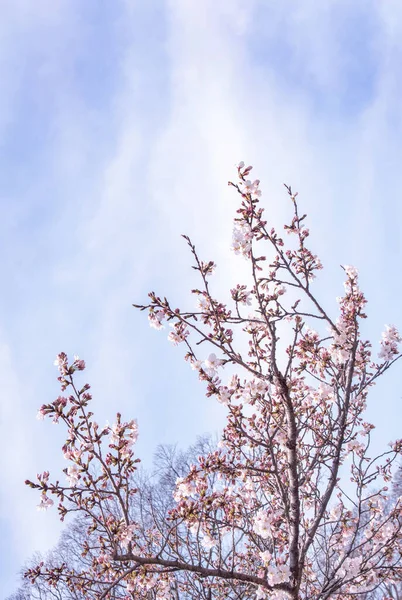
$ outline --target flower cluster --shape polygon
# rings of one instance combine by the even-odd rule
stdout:
[[[398,344],[402,341],[401,337],[395,326],[391,325],[385,325],[386,329],[382,334],[381,345],[381,349],[379,353],[379,357],[385,361],[392,361],[400,352]]]
[[[345,264],[346,279],[337,314],[331,316],[314,293],[314,279],[323,264],[308,246],[309,231],[299,210],[297,196],[287,185],[293,216],[284,228],[287,242],[264,218],[259,181],[248,179],[251,168],[238,164],[238,182],[229,184],[240,194],[232,241],[233,252],[247,258],[252,284],[232,287],[227,304],[214,297],[209,276],[216,270],[214,261],[202,261],[190,239],[184,235],[193,257],[201,288],[192,290],[198,301],[195,311],[173,308],[168,299],[151,292],[149,304],[136,307],[147,311],[151,328],[162,329],[165,320],[172,326],[167,339],[185,349],[185,357],[206,387],[206,394],[225,406],[226,424],[216,448],[205,450],[170,481],[176,480],[168,494],[157,493],[145,482],[139,491],[134,478],[136,467],[133,448],[139,434],[136,421],[123,422],[119,413],[113,426],[99,427],[88,407],[91,398],[87,384],[78,390],[72,377],[86,366],[77,356],[71,364],[63,352],[56,359],[62,391],[72,390],[39,410],[38,418],[48,417],[66,425],[68,436],[62,452],[71,463],[65,470],[68,486],[50,482],[47,471],[28,484],[41,492],[40,509],[53,505],[49,495],[57,496],[62,519],[68,511],[83,511],[89,521],[88,538],[83,554],[92,552],[91,559],[79,575],[65,566],[33,569],[27,575],[33,580],[41,578],[54,584],[61,580],[90,600],[109,595],[113,589],[125,589],[126,598],[169,598],[173,589],[188,597],[207,597],[216,600],[237,597],[252,597],[270,600],[322,598],[353,599],[377,589],[384,582],[394,582],[402,564],[402,502],[391,498],[388,489],[396,459],[402,454],[402,440],[392,441],[390,448],[375,458],[370,447],[372,425],[363,418],[369,390],[400,356],[401,337],[394,326],[387,326],[381,340],[380,365],[372,362],[370,341],[361,338],[361,325],[367,300],[359,287],[357,268]],[[252,315],[241,314],[253,301]],[[229,380],[222,384],[221,372],[229,373]]]
[[[132,447],[136,442],[138,438],[138,425],[136,420],[132,420],[127,423],[120,423],[121,416],[118,412],[116,423],[113,424],[110,429],[111,434],[110,437],[110,447],[114,448],[118,450],[122,458],[129,458],[132,454]]]
[[[253,529],[255,533],[260,536],[264,539],[266,539],[272,536],[272,517],[265,509],[260,509],[257,513],[254,519]]]
[[[172,342],[176,346],[181,343],[185,341],[189,334],[187,327],[181,322],[177,322],[170,325],[174,330],[170,332],[168,336],[168,340]]]
[[[233,231],[232,242],[232,249],[235,254],[239,254],[247,258],[249,258],[251,250],[251,246],[253,238],[253,233],[249,224],[247,223],[241,222],[235,224]]]
[[[157,330],[160,330],[164,328],[163,321],[165,319],[165,315],[164,311],[160,310],[156,310],[156,311],[151,310],[149,313],[148,317],[150,326]]]

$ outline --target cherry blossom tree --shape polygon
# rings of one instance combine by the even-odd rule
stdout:
[[[145,519],[138,521],[135,508],[140,491],[131,485],[139,460],[133,452],[139,429],[135,420],[124,421],[118,413],[114,425],[99,426],[91,412],[89,386],[76,383],[86,364],[76,356],[71,363],[63,352],[56,357],[62,394],[52,403],[42,406],[37,416],[65,424],[68,434],[62,451],[68,462],[64,480],[52,482],[47,471],[28,484],[41,492],[39,508],[48,509],[57,498],[60,517],[79,511],[87,521],[87,537],[81,553],[92,560],[80,568],[36,566],[25,574],[32,583],[40,579],[57,588],[61,581],[72,590],[82,592],[86,598],[164,598],[191,597],[195,590],[206,590],[206,598],[222,599],[241,597],[276,600],[324,600],[331,598],[347,600],[377,593],[398,581],[401,571],[402,530],[401,496],[390,501],[389,485],[393,477],[393,465],[402,452],[402,440],[393,441],[379,456],[373,456],[370,448],[373,426],[364,419],[368,392],[378,379],[400,358],[400,335],[394,325],[385,326],[377,354],[372,354],[370,342],[361,336],[361,322],[365,317],[366,300],[359,286],[357,268],[344,265],[345,282],[335,315],[322,305],[314,288],[314,280],[323,265],[309,248],[305,214],[300,213],[296,194],[286,187],[293,214],[282,237],[266,219],[260,203],[260,182],[249,180],[251,168],[238,164],[238,181],[230,184],[238,192],[239,204],[234,224],[232,249],[249,268],[249,279],[230,290],[230,301],[215,298],[211,277],[217,268],[214,262],[201,260],[192,241],[185,235],[201,285],[192,291],[197,303],[196,310],[175,308],[168,299],[151,292],[149,304],[135,306],[148,313],[150,325],[158,331],[169,325],[168,340],[184,349],[186,361],[206,387],[206,395],[224,405],[228,417],[217,448],[200,455],[176,481],[172,507],[166,513],[150,510]]]

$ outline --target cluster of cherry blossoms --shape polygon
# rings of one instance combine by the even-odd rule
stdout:
[[[252,241],[255,234],[250,223],[245,219],[239,218],[235,220],[232,241],[232,249],[235,254],[239,254],[249,259],[252,246]],[[260,181],[258,179],[253,181],[243,178],[240,184],[241,193],[252,198],[258,198],[261,196],[261,192],[259,188]],[[237,169],[244,169],[243,176],[245,177],[251,171],[251,167],[244,168],[244,163],[240,162]]]
[[[74,384],[73,376],[76,371],[83,371],[86,363],[76,355],[70,365],[66,353],[60,353],[54,363],[60,373],[58,378],[63,392],[70,386],[73,393],[69,396],[58,396],[52,404],[42,405],[37,414],[38,419],[43,420],[46,416],[51,417],[54,423],[64,422],[68,430],[68,437],[62,449],[64,458],[72,463],[64,470],[68,487],[60,489],[58,483],[54,484],[49,482],[49,471],[37,476],[38,483],[26,482],[32,487],[42,490],[38,509],[45,510],[53,506],[55,502],[48,496],[49,492],[60,498],[59,511],[63,519],[68,510],[63,501],[67,500],[75,502],[77,498],[82,502],[88,491],[88,479],[95,482],[95,476],[91,468],[95,461],[100,461],[103,467],[103,473],[99,479],[103,481],[101,487],[106,491],[109,486],[107,479],[111,477],[107,466],[118,464],[122,461],[127,461],[127,474],[133,470],[133,452],[132,448],[138,438],[138,426],[136,421],[132,420],[126,423],[121,423],[121,416],[118,412],[116,422],[111,426],[107,425],[102,428],[91,418],[93,414],[85,409],[93,397],[87,392],[91,388],[87,383],[78,391]],[[111,451],[103,459],[101,448],[102,441],[105,436],[109,436]],[[118,454],[113,456],[113,450]]]
[[[120,413],[112,426],[99,427],[87,407],[91,398],[86,385],[77,390],[72,376],[86,366],[77,356],[70,366],[64,353],[57,358],[62,390],[72,389],[70,397],[60,396],[52,404],[42,406],[38,414],[66,424],[68,437],[62,451],[71,464],[65,470],[67,485],[49,483],[47,471],[30,485],[41,492],[41,509],[50,506],[49,494],[58,497],[61,518],[69,511],[83,510],[89,519],[87,552],[93,552],[92,566],[78,574],[61,568],[56,577],[52,570],[31,571],[29,577],[63,578],[91,598],[105,598],[124,583],[125,598],[146,598],[150,590],[159,599],[177,598],[177,590],[190,597],[199,586],[215,600],[243,597],[271,600],[321,600],[336,597],[340,600],[351,600],[388,582],[397,582],[402,565],[402,499],[391,502],[387,489],[402,449],[402,440],[393,441],[389,449],[375,458],[370,454],[372,425],[364,419],[369,389],[401,355],[399,345],[402,340],[396,328],[388,325],[382,337],[378,364],[372,360],[370,341],[362,339],[359,322],[365,318],[366,299],[359,286],[357,268],[345,265],[344,293],[338,300],[338,312],[333,318],[314,294],[313,283],[323,264],[307,246],[309,233],[298,207],[297,194],[287,187],[294,215],[284,227],[289,244],[264,218],[259,180],[248,180],[251,168],[238,164],[238,183],[231,183],[241,197],[234,224],[232,249],[247,259],[252,283],[231,288],[229,305],[215,297],[209,277],[216,270],[214,261],[202,261],[190,239],[186,237],[202,284],[191,292],[197,297],[195,311],[173,308],[168,299],[149,293],[150,303],[136,307],[148,311],[149,326],[159,330],[170,324],[169,341],[185,350],[185,359],[206,387],[206,394],[225,406],[226,423],[216,448],[199,456],[177,480],[165,513],[159,506],[136,511],[139,492],[133,481],[136,461],[133,450],[139,432],[136,421],[122,422]],[[88,582],[94,582],[102,590],[97,597]]]
[[[400,347],[398,346],[402,341],[401,337],[395,326],[391,325],[385,325],[386,329],[382,334],[382,338],[380,342],[381,346],[381,349],[379,353],[379,358],[384,360],[388,362],[393,360],[396,356],[400,354]]]
[[[225,454],[236,456],[240,447],[244,458],[251,456],[256,466],[255,447],[263,443],[275,448],[275,462],[267,461],[273,474],[283,486],[290,462],[294,461],[301,473],[305,473],[305,497],[297,499],[309,514],[298,518],[305,531],[314,526],[317,503],[308,496],[314,493],[311,465],[325,463],[319,440],[331,438],[334,424],[345,419],[339,444],[339,458],[334,457],[337,471],[347,455],[351,454],[361,461],[365,461],[372,427],[362,420],[361,413],[365,409],[368,390],[380,372],[386,368],[386,362],[376,366],[371,359],[370,344],[360,340],[358,320],[366,317],[364,310],[366,301],[359,287],[357,268],[347,265],[343,267],[346,275],[344,296],[339,298],[340,316],[333,322],[317,301],[313,299],[319,317],[327,322],[330,333],[329,341],[306,325],[304,312],[297,308],[299,300],[289,308],[282,301],[287,285],[279,271],[288,271],[301,291],[306,293],[311,301],[310,286],[316,271],[322,268],[321,262],[305,245],[309,233],[297,211],[296,195],[287,189],[296,210],[291,225],[284,226],[287,232],[296,235],[300,243],[299,250],[283,250],[284,242],[273,229],[266,231],[261,209],[256,208],[260,194],[259,182],[246,179],[251,169],[239,164],[240,185],[233,184],[241,195],[243,203],[235,222],[232,249],[251,260],[256,286],[250,290],[240,284],[230,292],[237,306],[241,304],[250,305],[252,296],[257,298],[259,306],[256,313],[248,317],[241,317],[213,298],[207,285],[203,291],[196,290],[204,324],[210,327],[210,333],[206,333],[193,323],[189,313],[173,312],[167,303],[152,295],[151,312],[163,309],[168,318],[176,319],[186,331],[187,359],[207,384],[207,395],[213,395],[229,409],[229,422],[219,446]],[[284,536],[278,548],[291,542],[283,530],[283,505],[277,503],[272,509],[258,508],[258,498],[252,478],[231,497],[240,515],[239,501],[243,501],[249,511],[254,508],[253,531],[263,539],[273,539],[274,546]],[[295,341],[288,349],[289,360],[294,374],[287,381],[272,365],[278,327],[281,321],[294,323]],[[345,548],[345,541],[362,526],[355,520],[351,520],[336,546],[340,559],[336,571],[340,581],[345,579],[345,564],[354,572],[357,561],[353,554],[353,547]],[[194,510],[198,500],[194,479],[179,480],[174,497],[180,503],[182,516]],[[256,276],[265,257],[253,254],[253,242],[270,241],[277,253],[270,265],[269,279]],[[211,341],[221,349],[222,357],[217,359],[214,352],[211,370],[210,360],[199,360],[190,341],[191,334],[197,335],[201,341]],[[395,328],[387,327],[381,346],[380,357],[388,361],[398,356],[400,337]],[[252,337],[248,361],[232,350],[234,342],[233,327],[237,323]],[[244,368],[254,378],[241,380],[238,375],[232,376],[227,386],[221,383],[215,361],[221,366],[232,363]],[[273,575],[267,577],[270,585],[291,580],[295,570],[278,554]],[[301,423],[298,446],[295,452],[289,428],[290,411],[299,410]],[[352,480],[359,486],[375,477],[354,460],[351,468]],[[374,472],[389,480],[392,457],[387,459],[387,466],[378,466]],[[246,416],[241,407],[251,404],[255,413],[251,418]],[[311,437],[311,441],[303,441],[304,431]],[[335,478],[328,489],[336,490]],[[259,598],[267,593],[259,587]],[[262,365],[269,367],[267,372],[263,372]],[[383,527],[387,516],[382,513]],[[281,486],[274,493],[281,495]],[[399,452],[400,444],[392,446]],[[254,472],[246,470],[248,478]],[[224,496],[228,502],[227,487]]]
[[[240,254],[248,258],[250,254],[253,235],[251,228],[249,224],[240,222],[241,223],[236,224],[233,230],[233,235],[232,248],[235,254]]]

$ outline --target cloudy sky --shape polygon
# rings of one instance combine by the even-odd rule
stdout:
[[[66,466],[58,449],[63,441],[61,428],[35,420],[36,408],[59,395],[53,358],[61,350],[87,359],[86,379],[93,385],[95,411],[101,424],[121,409],[126,418],[138,417],[140,429],[139,453],[149,465],[156,444],[178,442],[185,448],[200,433],[216,431],[223,418],[221,408],[203,397],[202,386],[182,359],[182,350],[169,345],[165,335],[150,329],[145,315],[135,311],[130,304],[146,300],[149,289],[168,296],[175,305],[184,304],[195,281],[181,233],[189,233],[205,259],[214,259],[219,267],[214,286],[240,282],[245,265],[228,252],[237,197],[226,185],[240,159],[252,164],[262,186],[268,218],[279,225],[286,202],[283,181],[298,189],[301,205],[309,213],[313,246],[327,267],[318,284],[319,293],[336,315],[335,297],[343,293],[341,264],[356,264],[369,301],[366,332],[376,343],[385,323],[402,324],[401,298],[402,12],[400,1],[335,0],[294,2],[270,0],[2,0],[0,28],[0,252],[0,377],[1,393],[0,596],[5,597],[16,585],[16,572],[34,550],[46,550],[56,542],[60,529],[55,512],[37,513],[38,496],[22,482],[49,467],[54,473]],[[401,370],[398,366],[372,394],[368,415],[377,424],[376,444],[383,445],[401,434]]]

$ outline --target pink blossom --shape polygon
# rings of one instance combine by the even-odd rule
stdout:
[[[122,429],[122,425],[119,423],[114,423],[111,427],[111,431],[110,440],[112,444],[117,445],[119,444],[120,440],[120,433]]]
[[[110,563],[110,555],[106,553],[101,553],[97,558],[98,565],[99,564],[106,564]]]
[[[183,327],[182,323],[176,323],[171,325],[175,330],[170,332],[168,336],[168,340],[172,342],[176,346],[185,341],[189,334],[188,328],[184,327]]]
[[[268,551],[262,551],[259,553],[261,559],[266,566],[268,566],[272,560],[272,554]]]
[[[38,421],[39,420],[44,420],[46,412],[45,411],[45,405],[42,405],[42,406],[37,413],[36,417]]]
[[[52,499],[48,498],[45,492],[42,492],[39,505],[37,505],[37,510],[46,510],[54,505],[54,503]]]
[[[352,578],[356,577],[359,574],[361,565],[361,557],[357,557],[353,558],[349,557],[344,560],[344,561],[339,571],[339,574],[341,577]]]
[[[282,583],[288,581],[290,577],[290,571],[289,566],[285,564],[286,565],[278,565],[275,567],[271,567],[268,572],[267,578],[270,585],[274,585]]]
[[[138,438],[138,423],[134,419],[127,423],[115,422],[110,428],[111,435],[110,436],[110,443],[118,447],[119,447],[121,455],[124,458],[128,456],[131,451],[131,447],[135,444]]]
[[[218,367],[219,367],[223,364],[222,360],[217,358],[215,354],[216,353],[211,353],[208,357],[204,362],[205,367],[205,371],[210,375],[212,376],[216,374]]]
[[[138,424],[136,419],[132,419],[127,425],[126,428],[128,432],[126,435],[126,439],[128,443],[133,444],[137,441],[139,432],[138,429]]]
[[[179,344],[184,341],[184,338],[180,335],[173,331],[171,332],[170,332],[168,336],[168,340],[172,342],[173,344],[177,346]]]
[[[230,389],[225,386],[221,386],[219,389],[219,393],[217,397],[218,401],[222,404],[226,405],[230,403],[231,394]]]
[[[54,362],[54,365],[58,367],[58,369],[61,374],[62,375],[66,375],[68,371],[68,361],[67,356],[64,352],[60,352],[57,356]]]
[[[253,531],[265,539],[269,538],[272,534],[272,530],[271,525],[272,525],[270,517],[266,510],[260,509],[254,518]]]
[[[135,525],[134,524],[130,525],[123,525],[117,537],[120,542],[122,547],[126,550],[128,549],[128,546],[131,541],[132,540],[135,529]]]
[[[79,472],[79,467],[75,464],[71,465],[67,468],[67,478],[69,486],[74,487],[75,487],[80,477]]]
[[[251,292],[249,291],[245,291],[243,297],[241,301],[244,305],[250,306],[252,302]]]
[[[180,502],[182,499],[190,497],[194,492],[194,485],[190,482],[185,482],[184,479],[179,477],[176,481],[176,491],[172,494],[176,502]]]
[[[75,355],[74,356],[74,361],[73,365],[76,370],[80,370],[80,371],[85,369],[85,361],[79,358],[79,356]]]
[[[208,297],[207,297],[203,295],[199,295],[197,299],[197,306],[201,311],[206,312],[209,310],[210,310],[210,303]]]
[[[151,327],[157,330],[160,330],[164,328],[162,321],[163,321],[165,317],[165,313],[163,311],[159,310],[160,311],[150,311],[148,317],[149,323]]]
[[[329,514],[331,520],[336,521],[338,521],[340,516],[342,513],[344,508],[342,503],[338,503],[337,505],[333,506]]]
[[[244,402],[247,403],[256,398],[261,397],[263,398],[269,389],[269,385],[261,379],[254,379],[247,382],[243,388],[244,389],[238,391],[238,393]]]
[[[192,370],[196,370],[198,371],[201,369],[202,365],[202,361],[196,360],[194,360],[194,359],[190,361],[190,363]]]
[[[358,270],[353,266],[347,265],[343,265],[343,267],[349,279],[354,280],[356,280],[358,277]]]
[[[242,190],[244,193],[253,195],[259,197],[261,196],[261,192],[259,189],[260,180],[254,180],[256,181],[246,180],[243,184],[243,190]]]
[[[41,474],[37,474],[37,479],[43,483],[47,483],[47,482],[49,479],[49,475],[50,475],[49,471],[46,471]]]
[[[398,345],[402,340],[401,336],[395,326],[391,325],[385,325],[385,330],[382,334],[382,338],[380,342],[381,348],[378,357],[386,361],[391,361],[399,353],[399,349]]]
[[[233,230],[232,243],[232,249],[236,254],[240,254],[245,257],[249,257],[251,249],[251,242],[253,238],[253,234],[251,228],[246,222],[240,224],[236,223]]]
[[[359,443],[359,442],[355,440],[348,443],[347,448],[349,452],[355,452],[359,455],[362,456],[364,451],[364,447],[363,444]]]

